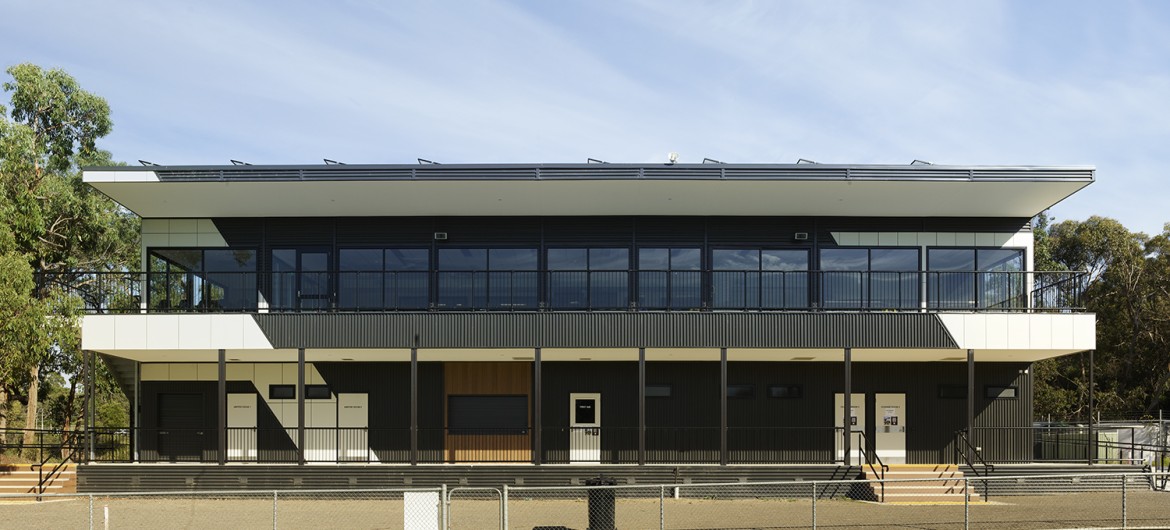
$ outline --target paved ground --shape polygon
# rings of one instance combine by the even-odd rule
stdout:
[[[226,530],[240,528],[273,528],[273,505],[271,494],[242,498],[179,498],[173,497],[93,498],[94,528],[102,528],[104,509],[109,510],[109,528],[209,528]],[[972,528],[1121,528],[1122,505],[1120,493],[1083,493],[1059,496],[1003,497],[990,503],[974,503],[968,508]],[[661,507],[667,529],[772,529],[812,527],[814,510],[812,500],[737,499],[733,500],[667,499]],[[404,528],[402,498],[366,496],[359,499],[278,499],[276,514],[278,528],[324,529],[329,528]],[[964,505],[885,505],[844,500],[823,500],[816,503],[816,523],[819,528],[915,529],[948,529],[964,527]],[[90,504],[87,497],[39,502],[0,501],[0,528],[88,528]],[[529,529],[540,526],[586,529],[589,524],[586,500],[512,498],[508,505],[510,529]],[[1129,528],[1170,528],[1170,492],[1131,491],[1125,502]],[[499,528],[499,502],[456,499],[451,506],[450,521],[452,530]],[[658,528],[660,515],[658,499],[618,499],[615,512],[617,527],[624,530]]]

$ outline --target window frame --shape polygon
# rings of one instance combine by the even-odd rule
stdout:
[[[296,389],[297,385],[293,384],[270,384],[268,387],[268,399],[273,400],[289,400],[296,399]],[[285,394],[281,393],[278,396],[278,391],[287,391],[289,397],[281,397]]]

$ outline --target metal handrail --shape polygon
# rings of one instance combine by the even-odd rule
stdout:
[[[955,450],[962,458],[966,463],[968,467],[974,471],[977,477],[989,477],[990,473],[994,471],[994,466],[984,460],[980,452],[971,443],[966,430],[956,431],[956,439],[962,442],[962,446],[958,443],[955,444]],[[969,454],[974,455],[978,461],[983,467],[984,473],[981,474],[969,457]],[[989,498],[989,481],[983,480],[984,490],[983,495],[985,501]],[[969,449],[966,452],[963,448]]]
[[[842,271],[702,270],[690,271],[630,269],[626,270],[388,271],[262,272],[108,272],[37,273],[40,284],[66,290],[82,299],[88,312],[99,313],[397,311],[882,311],[911,312],[956,311],[1021,312],[1080,312],[1086,273],[1063,271]],[[675,276],[684,274],[688,279],[675,285]]]
[[[876,451],[870,452],[866,450],[867,439],[864,431],[852,431],[859,434],[859,458],[863,459],[863,462],[874,475],[878,477],[878,482],[880,489],[879,502],[884,502],[884,491],[885,473],[889,471],[889,466],[883,463]],[[879,465],[876,469],[874,466],[874,460]],[[878,469],[882,470],[879,474]]]

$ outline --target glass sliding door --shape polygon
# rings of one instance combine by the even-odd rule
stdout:
[[[809,254],[807,250],[725,249],[714,249],[712,253],[712,307],[718,309],[803,309],[809,307]]]
[[[932,308],[947,309],[1013,309],[1026,307],[1028,302],[1023,249],[932,248],[928,250],[928,303]]]
[[[272,289],[270,307],[274,310],[326,310],[333,308],[333,283],[330,268],[330,253],[324,250],[312,249],[273,249],[271,265],[272,273]]]
[[[701,250],[697,248],[642,248],[638,254],[638,307],[646,309],[697,309],[702,307],[702,287]]]
[[[548,299],[550,307],[556,309],[627,309],[630,303],[629,280],[629,248],[564,248],[547,250],[548,276]]]

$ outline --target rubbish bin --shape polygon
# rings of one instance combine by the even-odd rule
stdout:
[[[610,488],[588,489],[588,530],[616,530],[615,521],[615,490]],[[616,479],[600,475],[586,480],[586,486],[616,486]]]

